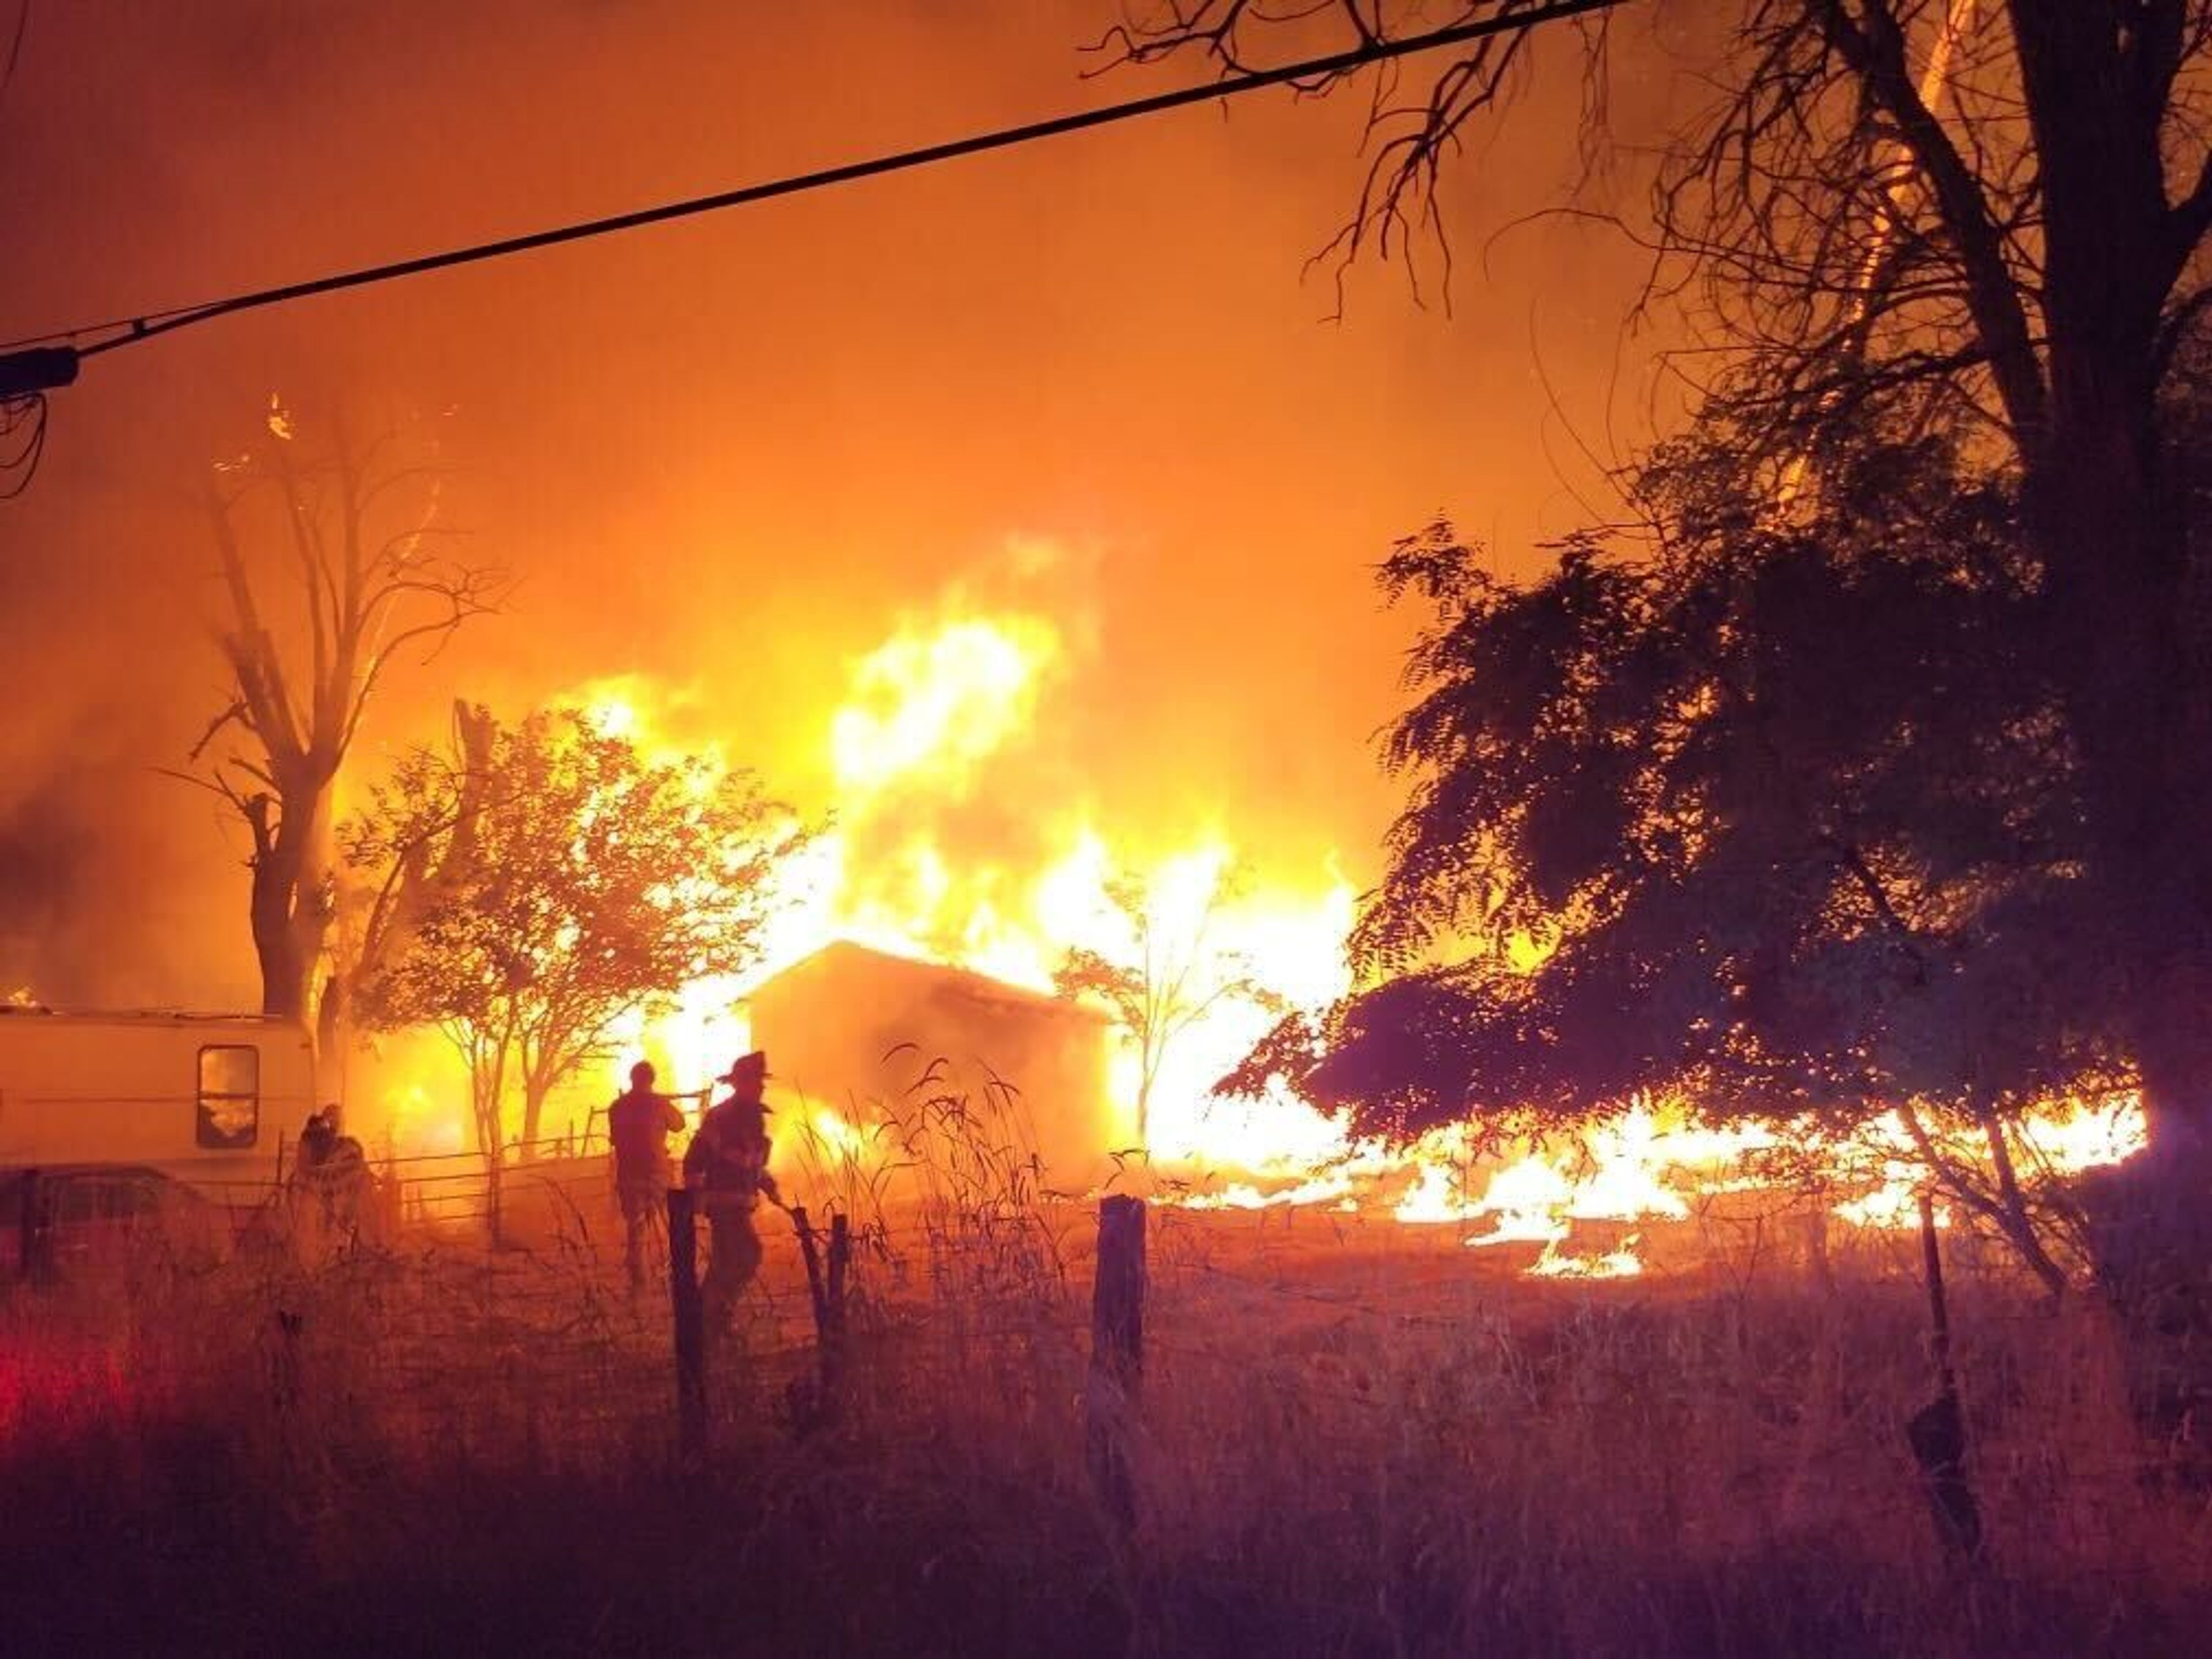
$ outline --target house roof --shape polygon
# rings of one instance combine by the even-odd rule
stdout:
[[[1103,1013],[1073,1001],[960,967],[878,950],[847,939],[833,941],[758,983],[751,996],[853,976],[902,980],[939,993],[947,992],[974,1000],[1039,1016],[1103,1024],[1108,1022]]]

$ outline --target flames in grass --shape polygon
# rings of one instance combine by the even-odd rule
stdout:
[[[1536,1277],[1595,1279],[1634,1276],[1645,1269],[1639,1249],[1650,1224],[1688,1223],[1703,1206],[1731,1194],[1799,1195],[1799,1207],[1869,1230],[1913,1227],[1927,1172],[1902,1124],[1887,1117],[1847,1141],[1824,1140],[1812,1125],[1715,1128],[1697,1124],[1690,1107],[1638,1103],[1577,1137],[1542,1146],[1478,1149],[1465,1129],[1440,1130],[1397,1152],[1374,1146],[1347,1150],[1328,1167],[1270,1187],[1243,1180],[1182,1199],[1199,1209],[1324,1206],[1347,1212],[1381,1212],[1407,1225],[1458,1228],[1469,1249],[1518,1244],[1541,1247],[1527,1272]],[[2018,1162],[2039,1175],[2059,1177],[2125,1158],[2143,1144],[2144,1126],[2138,1099],[2124,1093],[2103,1100],[2058,1102],[2028,1116],[2018,1133]],[[1617,1240],[1595,1248],[1583,1241],[1589,1234]],[[1938,1205],[1938,1225],[1952,1224],[1948,1207]]]
[[[1008,793],[1002,770],[1030,763],[1050,702],[1073,676],[1068,633],[1046,615],[949,606],[934,620],[907,625],[848,665],[845,697],[818,732],[811,767],[833,817],[791,872],[765,957],[745,975],[702,974],[664,1014],[622,1033],[624,1054],[652,1052],[676,1087],[696,1088],[749,1044],[739,1005],[749,985],[837,939],[962,967],[1046,993],[1072,947],[1118,963],[1145,963],[1198,1007],[1162,1052],[1152,1083],[1146,1170],[1158,1196],[1197,1210],[1317,1207],[1392,1217],[1406,1225],[1459,1228],[1468,1246],[1537,1245],[1530,1273],[1558,1278],[1622,1278],[1644,1270],[1638,1227],[1688,1218],[1702,1200],[1771,1182],[1761,1160],[1808,1138],[1759,1127],[1705,1128],[1684,1108],[1639,1102],[1571,1144],[1479,1147],[1465,1130],[1441,1131],[1406,1149],[1349,1140],[1340,1127],[1293,1099],[1218,1102],[1209,1085],[1247,1052],[1283,1006],[1323,1006],[1349,988],[1343,953],[1356,896],[1333,856],[1306,870],[1254,869],[1226,823],[1176,842],[1132,833],[1073,802],[1027,799],[1019,835],[977,831],[978,808]],[[1817,1200],[1850,1224],[1876,1228],[1912,1224],[1923,1168],[1901,1127],[1891,1123],[1829,1152],[1832,1188]],[[581,687],[568,698],[647,749],[720,755],[710,711],[658,684],[631,678]],[[2057,1104],[2027,1125],[2021,1148],[2029,1166],[2059,1174],[2124,1158],[2142,1141],[2141,1110],[2126,1097]],[[418,1084],[394,1091],[392,1114],[420,1144],[458,1145]],[[813,1104],[809,1124],[818,1140],[864,1155],[868,1137],[834,1110]],[[1207,1000],[1209,979],[1236,972],[1260,981],[1267,996]],[[1127,1100],[1142,1086],[1143,1052],[1125,1042],[1114,1086]]]

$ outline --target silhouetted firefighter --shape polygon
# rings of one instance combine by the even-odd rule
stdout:
[[[711,1337],[726,1328],[737,1299],[760,1267],[763,1249],[753,1225],[753,1213],[762,1195],[781,1209],[781,1194],[767,1166],[771,1144],[766,1131],[763,1093],[768,1074],[765,1053],[757,1051],[743,1056],[717,1081],[729,1085],[730,1093],[705,1114],[684,1159],[684,1184],[699,1194],[698,1201],[709,1223],[711,1238],[708,1271],[702,1288],[705,1328]]]
[[[613,1156],[616,1194],[626,1231],[626,1263],[632,1290],[641,1288],[644,1281],[644,1246],[648,1233],[662,1218],[663,1195],[668,1182],[667,1134],[682,1130],[684,1119],[672,1100],[654,1090],[655,1069],[642,1060],[629,1068],[629,1090],[617,1097],[608,1109],[609,1135]]]
[[[331,1232],[350,1236],[357,1232],[368,1207],[363,1202],[370,1188],[370,1176],[364,1150],[357,1139],[341,1133],[337,1126],[338,1108],[335,1104],[309,1116],[301,1131],[294,1178],[295,1189],[313,1199],[320,1223]]]

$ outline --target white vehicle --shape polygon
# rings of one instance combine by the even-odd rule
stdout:
[[[157,1170],[198,1188],[223,1194],[275,1179],[318,1102],[313,1046],[303,1026],[256,1016],[174,1012],[77,1012],[0,1002],[0,1170],[125,1164]]]

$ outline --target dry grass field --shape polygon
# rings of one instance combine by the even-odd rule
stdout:
[[[1085,1448],[1094,1211],[945,1185],[905,1205],[857,1206],[848,1405],[833,1426],[793,1415],[817,1363],[805,1279],[791,1233],[767,1212],[768,1270],[714,1358],[707,1455],[679,1455],[666,1287],[629,1295],[605,1194],[581,1180],[496,1251],[465,1230],[417,1226],[374,1249],[306,1238],[208,1267],[135,1247],[0,1304],[0,1612],[9,1651],[1537,1654],[2187,1653],[2212,1626],[2212,1514],[2187,1448],[2147,1436],[2125,1397],[2118,1334],[2098,1307],[2046,1308],[1997,1265],[1955,1273],[1956,1351],[1988,1542],[1979,1560],[1952,1561],[1940,1545],[1901,1425],[1934,1390],[1911,1242],[1863,1237],[1816,1276],[1776,1248],[1764,1222],[1688,1223],[1648,1241],[1655,1269],[1638,1279],[1564,1284],[1521,1277],[1535,1247],[1467,1249],[1451,1232],[1344,1214],[1151,1212],[1145,1381],[1125,1427],[1138,1513],[1126,1531],[1094,1496]]]

